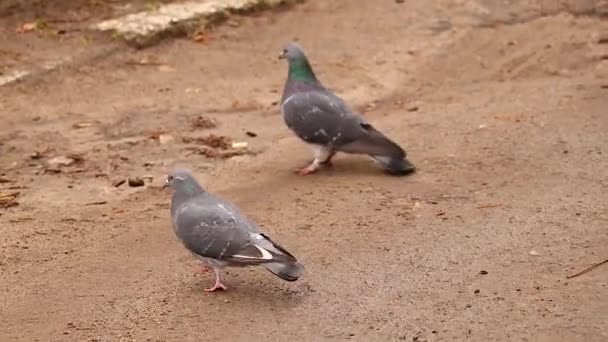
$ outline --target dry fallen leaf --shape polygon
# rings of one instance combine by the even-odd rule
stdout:
[[[211,36],[207,33],[203,32],[196,32],[192,37],[192,39],[196,42],[200,43],[204,43],[209,41],[211,40]]]
[[[158,140],[161,145],[164,145],[169,143],[175,140],[176,139],[172,136],[168,134],[161,134],[158,136]]]
[[[38,150],[30,154],[30,159],[37,160],[35,159],[40,159],[47,155],[49,153],[53,151],[54,149],[48,146],[43,149],[39,150]]]
[[[520,122],[525,121],[525,116],[521,114],[499,114],[494,116],[494,119],[502,121],[519,123]]]
[[[48,160],[46,162],[50,170],[51,169],[58,169],[61,167],[67,167],[71,166],[76,163],[83,160],[82,156],[77,155],[71,156],[72,155],[68,156],[58,156]]]
[[[247,154],[249,154],[249,151],[245,149],[230,149],[228,150],[222,151],[219,153],[219,157],[223,159],[227,159],[231,158],[235,156],[239,156]]]
[[[13,183],[16,181],[0,176],[0,184],[7,183]]]
[[[225,150],[232,146],[232,139],[226,136],[220,136],[213,134],[209,134],[209,135],[202,137],[190,138],[192,137],[183,137],[181,142],[188,143],[196,143],[204,145],[209,147],[222,149]]]
[[[139,59],[130,59],[125,62],[125,63],[130,65],[149,66],[159,66],[163,64],[159,62],[155,56],[145,56]]]
[[[248,147],[248,143],[246,142],[233,142],[232,144],[232,148],[235,149],[246,149]]]
[[[86,128],[92,126],[92,123],[88,122],[82,122],[80,123],[76,123],[72,125],[72,128],[77,129]]]
[[[174,67],[167,65],[162,64],[164,65],[158,65],[158,70],[162,72],[172,72],[176,70]]]
[[[205,116],[200,115],[191,120],[191,125],[196,128],[206,128],[204,129],[211,128],[215,128],[217,124],[216,124],[215,120],[212,119]]]
[[[29,22],[23,24],[16,30],[18,34],[19,33],[24,33],[33,31],[37,29],[38,29],[38,22]]]
[[[19,204],[16,200],[16,199],[20,194],[20,192],[13,192],[11,193],[0,193],[0,208],[8,208],[12,207],[20,205]]]
[[[153,139],[158,140],[161,135],[166,134],[164,131],[154,131],[152,132],[151,132],[147,135],[148,139]]]
[[[192,147],[186,147],[186,150],[189,151],[186,155],[195,154],[202,155],[208,158],[215,158],[219,157],[219,154],[213,149],[206,146],[194,146]]]

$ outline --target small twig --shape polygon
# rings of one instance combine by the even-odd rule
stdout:
[[[32,221],[35,219],[31,217],[23,217],[21,218],[9,219],[9,222],[14,223],[16,223],[28,221]]]
[[[67,18],[69,19],[54,18],[45,20],[46,23],[58,24],[73,23],[78,23],[83,22],[88,20],[92,17],[90,16],[83,16],[85,17],[77,18]]]
[[[565,278],[569,279],[580,276],[581,275],[587,273],[603,264],[608,263],[608,259],[607,259],[603,261],[595,264],[582,271],[570,276],[568,276]]]
[[[107,201],[95,201],[97,202],[92,202],[84,204],[85,206],[102,205],[107,204]]]
[[[18,185],[14,186],[11,186],[5,189],[11,190],[15,190],[30,189],[26,186]]]
[[[491,208],[497,207],[501,207],[503,205],[501,204],[486,204],[488,205],[483,205],[477,206],[478,209]]]
[[[127,65],[147,66],[159,66],[163,65],[163,63],[156,61],[140,61],[132,60],[128,60],[124,62]]]

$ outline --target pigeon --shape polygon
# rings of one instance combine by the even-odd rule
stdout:
[[[257,226],[240,213],[234,205],[205,191],[189,171],[185,170],[177,170],[167,176],[164,187],[169,187],[173,189],[170,211],[173,227],[176,235],[187,249],[202,261],[202,268],[204,272],[212,269],[215,275],[215,285],[204,290],[208,293],[221,289],[228,290],[222,282],[222,269],[227,266],[245,266],[260,265],[277,276],[287,281],[295,281],[302,275],[304,268],[288,251],[273,241],[265,234],[258,232]]]
[[[288,60],[288,77],[285,85],[280,103],[280,107],[286,124],[299,138],[312,146],[314,153],[314,159],[310,165],[295,171],[302,176],[315,172],[322,165],[331,165],[331,160],[337,151],[353,154],[364,154],[369,156],[377,162],[390,174],[403,175],[415,172],[415,167],[406,157],[406,152],[397,144],[378,131],[360,115],[352,111],[341,98],[323,86],[316,77],[308,60],[302,49],[298,44],[291,42],[285,46],[278,58]]]

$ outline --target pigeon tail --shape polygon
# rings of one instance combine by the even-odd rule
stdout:
[[[262,264],[267,270],[284,280],[292,282],[297,280],[303,274],[304,268],[302,265],[297,262],[274,262],[270,263]]]
[[[380,156],[375,156],[371,155],[370,157],[372,158],[382,165],[385,170],[389,173],[395,175],[406,175],[415,171],[415,165],[405,158],[395,158]]]
[[[360,125],[365,130],[359,139],[339,147],[340,151],[348,153],[361,154],[366,154],[381,164],[388,173],[399,175],[404,175],[414,171],[415,167],[406,157],[406,152],[396,143],[384,135],[369,124],[365,123]]]
[[[263,234],[259,234],[265,239],[256,241],[256,245],[261,246],[270,252],[273,256],[273,260],[274,261],[262,264],[269,271],[279,277],[287,281],[294,281],[301,277],[304,270],[303,266],[297,262],[296,258],[285,249],[273,241],[267,236]]]

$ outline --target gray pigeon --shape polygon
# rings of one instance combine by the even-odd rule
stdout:
[[[392,141],[377,130],[360,115],[354,112],[345,104],[343,100],[324,87],[316,77],[303,51],[297,44],[292,42],[287,44],[278,58],[289,60],[288,76],[280,103],[285,122],[290,129],[301,139],[311,145],[314,151],[314,159],[310,165],[297,171],[300,175],[304,175],[315,172],[322,164],[330,164],[332,158],[337,151],[354,154],[366,154],[378,162],[388,173],[401,175],[410,173],[415,170],[415,166],[406,159],[406,153],[399,145]]]
[[[189,171],[177,170],[168,176],[164,186],[174,188],[170,209],[173,227],[176,234],[186,248],[203,262],[203,272],[211,268],[215,274],[215,286],[204,290],[210,292],[220,289],[227,290],[226,286],[222,282],[222,268],[226,266],[240,266],[261,265],[274,274],[287,281],[295,281],[302,275],[304,268],[289,252],[274,242],[268,236],[258,232],[256,225],[243,216],[235,206],[205,191]]]

